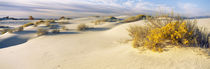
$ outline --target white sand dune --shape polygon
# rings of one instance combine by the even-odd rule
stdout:
[[[145,21],[139,21],[131,23],[127,23],[123,24],[119,23],[107,23],[102,25],[94,26],[95,28],[100,30],[95,31],[93,30],[81,32],[71,30],[75,30],[77,25],[83,23],[93,26],[91,22],[94,18],[92,20],[89,18],[81,18],[79,19],[75,19],[68,22],[72,23],[66,25],[71,31],[65,34],[53,35],[48,35],[35,38],[28,41],[22,44],[6,48],[0,49],[0,69],[210,69],[210,59],[207,59],[205,56],[199,55],[190,48],[173,48],[168,51],[161,53],[156,53],[149,51],[139,51],[133,48],[130,43],[125,41],[126,40],[130,39],[126,30],[130,25],[142,25]],[[210,19],[203,19],[207,21],[199,20],[199,24],[209,28]],[[208,21],[206,24],[200,24],[200,22],[205,22]],[[108,28],[102,31],[100,28]]]

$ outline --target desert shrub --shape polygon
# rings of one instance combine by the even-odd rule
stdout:
[[[35,24],[33,23],[27,23],[23,25],[23,27],[27,27]]]
[[[124,23],[137,21],[142,19],[146,17],[145,15],[138,15],[134,16],[127,18],[120,22]]]
[[[61,29],[63,30],[67,30],[69,29],[65,26],[62,26]]]
[[[43,20],[39,20],[41,21],[38,21],[34,23],[34,27],[36,27],[41,24],[45,22]]]
[[[69,24],[69,22],[63,22],[65,21],[61,22],[57,22],[60,24]]]
[[[56,21],[58,24],[69,24],[69,21],[67,20],[60,20]]]
[[[196,21],[191,21],[182,19],[178,17],[170,18],[172,17],[162,18],[162,16],[160,20],[160,17],[151,17],[153,18],[148,18],[148,21],[146,26],[145,27],[139,26],[133,26],[128,29],[129,34],[133,39],[133,44],[132,42],[133,47],[137,48],[141,46],[143,47],[151,50],[154,51],[162,52],[166,46],[167,44],[180,45],[184,47],[189,46],[195,46],[205,48],[209,48],[209,33],[208,33],[202,29],[201,29],[196,25]]]
[[[47,20],[44,22],[51,22],[49,23],[54,22],[55,22],[55,20]]]
[[[2,29],[1,31],[0,29],[1,34],[6,34],[4,33],[8,32],[8,29]]]
[[[60,30],[58,29],[54,29],[53,28],[52,33],[56,34],[60,33]]]
[[[101,19],[91,22],[94,23],[95,25],[102,24],[105,22],[114,22],[118,21],[118,19],[112,16],[109,17],[105,19]]]
[[[148,32],[147,33],[148,29],[146,27],[140,26],[131,26],[126,30],[130,33],[129,34],[133,39],[132,45],[134,48],[138,48],[138,47],[142,46],[143,43],[142,43],[146,38],[145,37],[147,36]]]
[[[77,30],[81,31],[86,30],[89,28],[86,24],[80,24],[77,26]]]
[[[7,32],[11,33],[15,32],[15,29],[11,28],[7,30],[9,31]]]
[[[107,21],[104,19],[100,19],[102,20],[98,20],[91,22],[94,23],[96,25],[102,24],[103,23]]]
[[[16,30],[14,31],[19,32],[24,30],[23,26],[21,26],[14,29]]]
[[[51,29],[58,29],[59,27],[59,25],[55,24],[50,24],[48,27]]]
[[[111,16],[107,18],[106,21],[107,22],[116,22],[118,19],[115,17]]]
[[[39,36],[43,35],[48,34],[48,29],[40,28],[38,29],[37,30],[37,35]]]
[[[50,22],[45,22],[45,26],[49,27],[50,26]]]

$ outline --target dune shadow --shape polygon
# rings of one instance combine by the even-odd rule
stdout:
[[[25,34],[36,33],[36,31],[22,31],[18,32],[14,32],[14,34],[18,34],[22,35]]]
[[[89,28],[85,31],[102,31],[110,29],[111,28]]]
[[[14,36],[4,39],[0,41],[0,49],[3,48],[4,48],[12,46],[21,44],[26,42],[31,38],[27,37],[20,37],[25,35],[28,34],[36,33],[36,31],[21,31],[19,32],[13,32],[13,34],[17,34],[18,35]]]
[[[79,34],[79,32],[61,32],[58,34]]]
[[[72,34],[79,34],[79,32],[61,32],[57,33],[50,33],[46,35],[59,35]]]
[[[27,42],[29,38],[22,38],[17,36],[13,36],[13,37],[8,38],[4,40],[0,41],[0,49],[3,48],[4,48],[16,45],[21,44]]]

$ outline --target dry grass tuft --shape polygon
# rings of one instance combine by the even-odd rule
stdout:
[[[0,29],[1,34],[6,34],[4,33],[8,32],[8,29],[2,29],[1,31]]]
[[[78,32],[79,31],[83,31],[88,29],[89,27],[85,24],[79,24],[77,27]]]
[[[38,29],[37,30],[37,35],[39,36],[43,35],[48,34],[48,29],[40,28]]]
[[[41,21],[38,21],[34,23],[34,27],[36,27],[41,24],[45,22],[43,20],[39,20]]]
[[[18,32],[25,30],[24,29],[22,25],[21,27],[19,27],[15,28],[15,31]]]
[[[61,26],[61,29],[64,30],[70,30],[65,26]]]
[[[33,23],[27,23],[23,25],[23,27],[27,27],[35,24]]]
[[[56,34],[60,33],[60,30],[58,29],[54,29],[53,28],[52,33]]]
[[[105,19],[102,19],[91,22],[94,23],[96,25],[103,24],[105,22],[115,22],[119,20],[120,19],[118,19],[115,17],[111,16]]]
[[[123,21],[120,22],[125,23],[132,22],[140,20],[144,18],[146,18],[146,16],[144,15],[136,15],[138,16],[133,16],[123,20]]]

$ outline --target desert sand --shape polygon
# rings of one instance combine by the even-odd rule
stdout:
[[[140,51],[132,47],[130,41],[131,38],[126,30],[129,26],[134,25],[144,25],[145,21],[144,20],[128,23],[120,23],[114,22],[106,23],[99,25],[95,25],[90,22],[97,19],[93,17],[87,17],[83,18],[77,18],[69,21],[70,24],[66,24],[66,27],[70,29],[69,31],[65,31],[55,35],[45,35],[39,37],[35,36],[35,27],[28,27],[25,31],[17,33],[7,33],[0,36],[0,41],[1,41],[0,45],[8,46],[10,47],[0,48],[0,69],[210,69],[210,60],[208,57],[201,55],[197,52],[198,48],[172,48],[167,51],[161,52],[163,53],[153,52],[148,50]],[[198,19],[198,25],[207,28],[208,32],[210,29],[210,18],[206,18],[204,19]],[[85,31],[77,31],[76,29],[77,25],[82,24],[80,23],[84,23],[95,28]],[[12,41],[15,42],[12,46],[3,44],[8,43]],[[9,41],[3,41],[5,40],[11,40]]]

